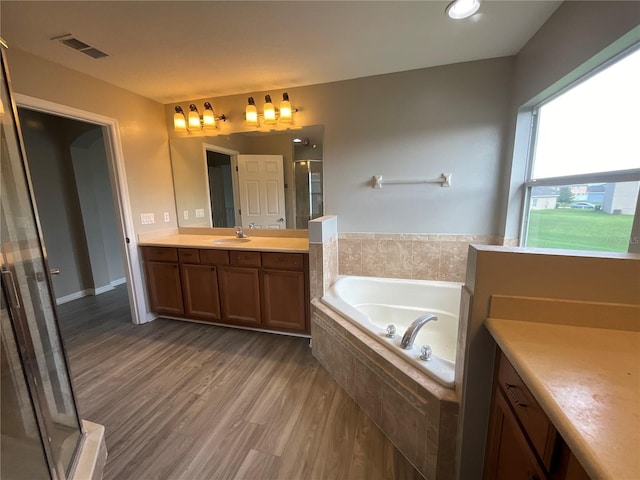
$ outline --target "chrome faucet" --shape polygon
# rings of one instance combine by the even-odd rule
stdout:
[[[403,349],[412,349],[415,338],[420,328],[430,321],[437,321],[438,317],[433,314],[426,314],[419,317],[410,324],[405,333],[401,341],[401,345]]]
[[[248,238],[248,237],[244,232],[242,226],[237,226],[235,227],[236,231],[236,237],[239,238]]]

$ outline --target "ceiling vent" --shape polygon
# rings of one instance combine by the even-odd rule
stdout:
[[[82,53],[96,59],[107,57],[108,55],[100,50],[74,37],[72,34],[69,33],[51,38],[51,40],[55,40],[58,41],[64,45]]]

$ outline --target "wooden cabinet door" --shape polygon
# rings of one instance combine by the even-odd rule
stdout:
[[[257,268],[251,268],[227,266],[219,266],[220,298],[222,309],[222,317],[223,321],[235,324],[253,326],[259,326],[261,322],[260,301],[259,272]]]
[[[306,332],[305,281],[304,272],[295,271],[264,269],[262,277],[263,293],[263,307],[262,318],[264,327],[268,328]]]
[[[147,261],[145,264],[145,268],[151,311],[161,314],[179,316],[184,314],[180,273],[178,264],[174,263]]]
[[[546,475],[539,465],[537,460],[507,403],[501,391],[495,390],[489,429],[488,443],[487,441],[484,480],[512,480],[516,479],[531,480],[546,480]]]
[[[219,301],[217,270],[216,266],[184,264],[181,267],[184,304],[184,308],[186,316],[201,320],[212,321],[220,321],[221,317],[220,300]]]

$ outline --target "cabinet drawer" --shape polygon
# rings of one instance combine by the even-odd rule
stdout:
[[[181,248],[177,250],[180,263],[199,264],[200,262],[200,257],[199,250],[194,248]]]
[[[532,445],[546,468],[550,470],[554,451],[559,435],[549,419],[504,354],[500,353],[499,361],[498,380],[500,388],[515,415],[525,431]]]
[[[206,249],[208,250],[200,249],[200,260],[202,264],[217,265],[225,265],[229,264],[229,252],[225,250],[220,250]]]
[[[257,267],[261,265],[261,257],[260,252],[233,251],[232,251],[230,253],[231,264],[239,266],[252,266]]]
[[[262,265],[265,267],[283,269],[289,269],[302,270],[304,265],[303,258],[303,254],[279,253],[262,253]]]
[[[163,247],[143,247],[143,256],[146,261],[175,262],[179,261],[178,260],[177,248]]]

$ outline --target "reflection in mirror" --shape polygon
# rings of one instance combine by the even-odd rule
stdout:
[[[323,215],[322,126],[312,126],[281,132],[251,132],[211,137],[175,138],[170,141],[172,167],[179,227],[232,227],[237,224],[247,228],[263,228],[274,229],[291,228],[306,229],[309,220]]]

